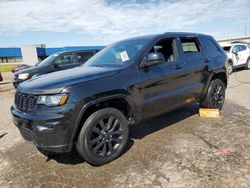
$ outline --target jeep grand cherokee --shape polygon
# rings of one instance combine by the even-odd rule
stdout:
[[[53,152],[68,152],[75,148],[86,161],[94,165],[103,165],[113,160],[121,155],[127,143],[130,124],[137,124],[142,120],[165,113],[191,103],[199,102],[202,107],[222,109],[225,98],[225,93],[228,77],[226,69],[226,55],[214,39],[208,35],[188,33],[166,33],[164,34],[138,37],[121,41],[108,46],[88,60],[82,67],[56,72],[28,80],[19,86],[15,95],[15,102],[11,109],[14,123],[18,128],[22,136],[27,140],[35,144],[39,150]]]

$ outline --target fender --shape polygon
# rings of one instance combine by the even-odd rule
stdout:
[[[107,101],[113,99],[121,99],[121,98],[125,100],[128,104],[131,110],[132,116],[132,117],[136,119],[136,115],[132,104],[129,101],[126,95],[122,94],[116,94],[114,95],[108,96],[101,98],[100,98],[90,101],[83,106],[80,111],[79,116],[78,114],[76,122],[74,126],[74,130],[71,137],[70,142],[71,143],[73,143],[78,129],[79,128],[82,117],[86,110],[91,106],[97,104],[101,102]]]

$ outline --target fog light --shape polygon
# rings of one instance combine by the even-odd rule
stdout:
[[[54,127],[48,127],[40,126],[36,126],[36,128],[39,132],[46,133],[54,133]]]

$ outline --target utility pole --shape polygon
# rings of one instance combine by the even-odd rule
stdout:
[[[245,37],[247,34],[247,27],[245,25]]]

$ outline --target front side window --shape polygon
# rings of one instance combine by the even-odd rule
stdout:
[[[238,45],[237,45],[233,47],[232,52],[232,53],[236,53],[240,51],[240,49]]]
[[[132,40],[127,40],[115,43],[110,45],[106,47],[100,51],[86,62],[83,66],[101,66],[101,67],[105,66],[109,66],[122,67],[128,64],[132,58],[134,58],[150,40],[151,39],[130,39]]]
[[[173,39],[164,39],[160,41],[155,44],[154,47],[150,50],[150,54],[151,52],[155,52],[162,53],[165,59],[165,62],[170,62],[175,60],[176,56],[175,56],[173,48],[175,45],[176,44]]]
[[[67,65],[73,64],[74,63],[73,56],[72,54],[64,54],[60,56],[55,60],[55,64],[62,66]]]
[[[181,43],[182,47],[184,53],[187,53],[200,52],[200,49],[199,44],[197,40],[198,39],[192,38],[180,38]]]

